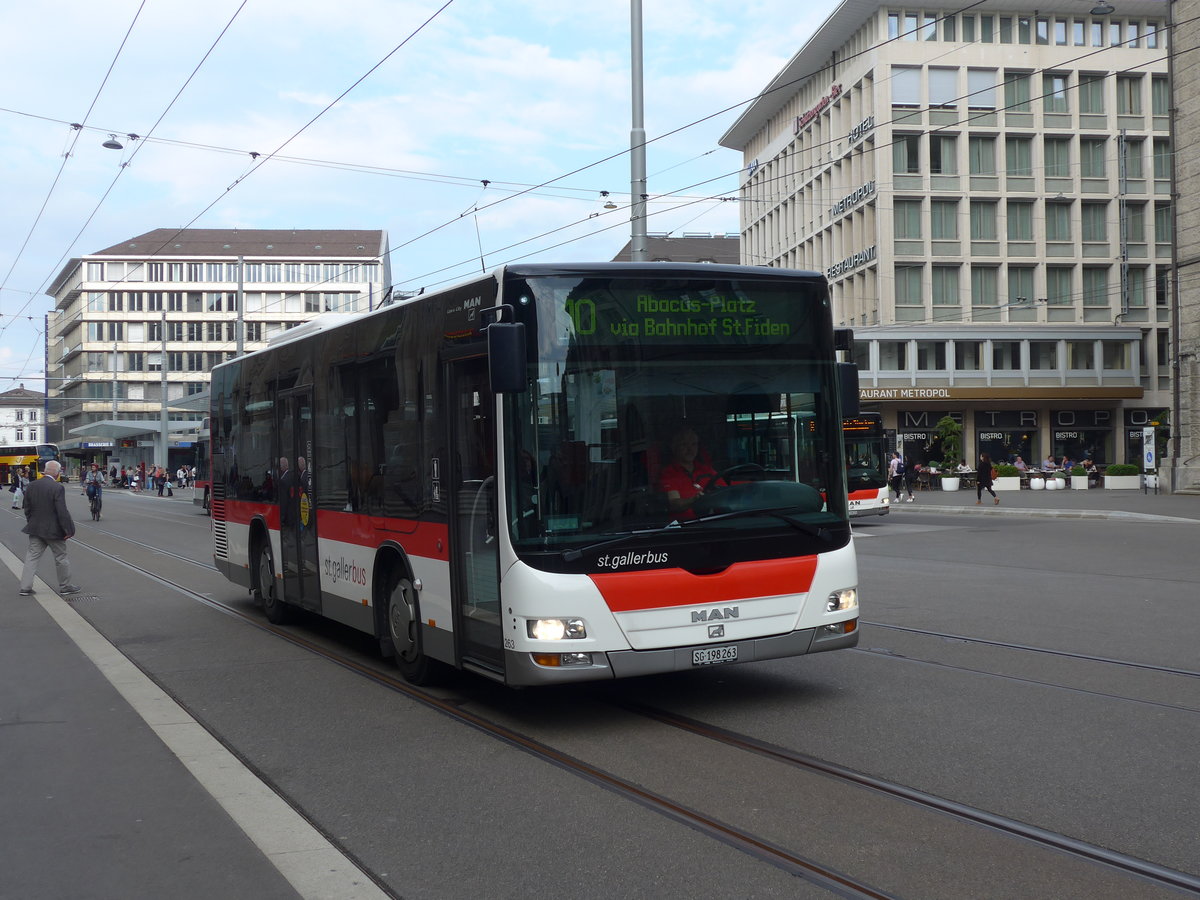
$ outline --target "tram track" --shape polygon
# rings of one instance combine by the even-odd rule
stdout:
[[[1200,894],[1200,877],[1195,876],[1077,840],[1067,836],[869,775],[755,738],[667,711],[639,704],[623,703],[621,707],[672,727],[766,758],[852,784],[976,825],[990,829],[1089,861],[1111,867],[1147,879],[1163,886]]]
[[[1041,687],[1045,687],[1100,698],[1144,705],[1177,712],[1200,713],[1200,708],[1093,690],[1028,677],[989,671],[983,668],[952,664],[935,660],[925,659],[880,648],[855,647],[850,651],[887,659],[909,662],[954,671],[963,672]]]
[[[291,631],[271,625],[246,611],[214,599],[183,584],[149,570],[85,541],[76,541],[91,551],[167,586],[206,606],[238,619],[387,689],[400,694],[446,716],[677,822],[681,823],[742,852],[842,897],[867,900],[894,900],[893,896],[868,884],[685,805],[676,803],[663,796],[562,752],[504,725],[464,709],[458,699],[445,699],[406,682],[379,669],[332,650]],[[218,733],[215,738],[224,742]]]
[[[1200,671],[1185,669],[1111,658],[1002,641],[979,638],[891,624],[861,620],[860,625],[920,635],[958,642],[976,644],[1104,664],[1192,678],[1200,678]]]
[[[504,724],[464,708],[468,698],[444,697],[410,684],[378,667],[304,637],[292,630],[273,626],[248,610],[222,602],[91,543],[77,540],[85,548],[158,582],[206,606],[236,618],[372,682],[613,793],[837,895],[854,898],[891,898],[893,894],[782,846],[762,836],[719,819],[564,752]],[[739,733],[650,706],[598,697],[598,702],[689,735],[918,807],[924,810],[1064,854],[1087,863],[1113,869],[1165,888],[1200,895],[1200,877],[1087,843],[1083,841],[843,767]],[[1187,671],[1145,665],[1149,669],[1195,675]],[[178,554],[164,554],[201,567],[201,563]],[[1035,650],[992,640],[978,643]],[[899,630],[941,636],[937,633],[894,626]],[[1103,662],[1116,661],[1065,653]]]
[[[942,661],[878,646],[873,647],[858,645],[849,652],[880,658],[912,663],[1040,687],[1049,688],[1094,697],[1154,707],[1177,712],[1200,713],[1200,707],[1151,699],[1076,686],[1056,681],[1034,678],[1027,675],[992,671],[986,668]],[[1187,670],[1042,648],[985,639],[979,639],[899,626],[889,626],[878,623],[862,622],[861,624],[942,639],[948,641],[1043,654],[1048,656],[1128,668],[1132,670],[1185,678],[1200,677],[1200,673]]]

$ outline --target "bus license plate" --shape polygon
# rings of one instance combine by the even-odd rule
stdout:
[[[693,665],[709,665],[737,661],[737,645],[710,647],[693,650]]]

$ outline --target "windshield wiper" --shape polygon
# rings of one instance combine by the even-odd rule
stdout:
[[[721,513],[716,513],[694,519],[677,522],[680,527],[689,527],[697,524],[751,516],[768,516],[781,520],[797,530],[830,543],[836,539],[833,530],[823,525],[815,525],[795,518],[779,509],[773,509],[755,508]]]
[[[663,531],[678,526],[674,523],[663,528],[645,529],[628,532],[617,537],[601,541],[578,548],[561,551],[561,558],[566,562],[574,562],[580,559],[585,553],[620,544],[633,539],[653,534],[659,534]]]

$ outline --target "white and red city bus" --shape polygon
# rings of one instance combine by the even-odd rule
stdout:
[[[839,383],[827,286],[820,274],[723,265],[606,263],[513,265],[458,287],[414,297],[357,317],[324,317],[212,372],[210,418],[214,559],[223,574],[256,594],[274,623],[301,607],[376,636],[407,678],[422,683],[442,664],[467,669],[512,685],[536,685],[666,672],[851,647],[857,643],[857,568],[848,519]],[[673,435],[694,434],[711,469],[692,468],[689,509],[673,512],[665,487]],[[786,448],[735,438],[729,427],[803,412],[807,418]]]
[[[849,494],[849,512],[851,517],[888,514],[890,507],[887,467],[887,448],[881,413],[861,412],[855,416],[843,419],[843,432]]]
[[[202,508],[207,514],[210,510],[211,500],[211,475],[209,458],[211,442],[209,423],[207,416],[202,422],[197,432],[193,447],[192,471],[193,475],[193,504]]]

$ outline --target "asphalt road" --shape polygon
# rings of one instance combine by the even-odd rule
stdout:
[[[864,623],[859,649],[674,676],[549,691],[508,691],[469,676],[456,676],[435,695],[649,791],[823,863],[899,898],[1180,896],[1127,874],[770,760],[747,755],[638,714],[647,705],[1099,848],[1199,878],[1200,674],[1195,638],[1200,586],[1195,552],[1200,523],[939,513],[929,508],[856,523]],[[402,897],[835,896],[829,889],[367,679],[83,547],[84,542],[257,616],[244,594],[207,568],[207,521],[184,502],[115,494],[98,526],[82,523],[72,558],[89,599],[72,607],[387,889]],[[369,642],[318,621],[304,620],[290,629],[360,665],[388,670]],[[16,517],[0,519],[0,539],[19,556],[24,545]],[[70,496],[79,520],[86,519],[82,496]]]

